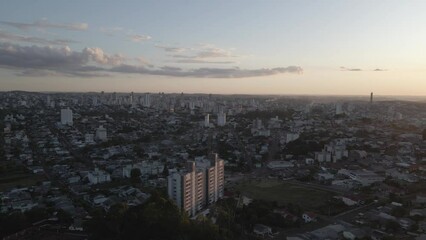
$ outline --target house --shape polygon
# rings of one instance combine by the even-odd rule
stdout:
[[[364,200],[359,196],[352,195],[348,196],[342,196],[341,199],[347,206],[351,206],[364,204]]]
[[[302,216],[302,217],[306,224],[307,223],[316,221],[317,216],[315,216],[317,215],[311,212],[305,212]]]
[[[271,235],[272,233],[272,229],[269,227],[265,225],[261,224],[256,224],[253,229],[254,233],[259,236]]]

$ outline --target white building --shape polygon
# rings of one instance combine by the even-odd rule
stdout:
[[[218,158],[217,154],[212,154],[210,157],[210,161],[204,162],[197,162],[192,161],[187,163],[186,171],[179,171],[176,170],[172,171],[168,178],[168,195],[182,210],[188,213],[188,215],[193,216],[207,205],[211,204],[224,196],[224,160]]]
[[[100,127],[96,129],[96,139],[103,141],[106,141],[107,139],[107,130],[101,125]]]
[[[71,109],[67,108],[68,109],[61,109],[61,124],[63,125],[67,125],[72,126],[73,124],[73,113]]]
[[[150,95],[148,92],[146,95],[145,93],[144,100],[144,107],[149,107],[151,106],[151,102]]]
[[[267,167],[274,170],[290,168],[294,167],[294,164],[292,162],[288,161],[270,161],[267,165]]]
[[[225,126],[226,122],[226,114],[222,112],[221,111],[218,115],[217,120],[217,125],[220,126]]]
[[[204,120],[204,127],[209,127],[210,125],[210,115],[208,114],[206,114]]]

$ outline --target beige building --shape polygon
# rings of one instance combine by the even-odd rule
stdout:
[[[173,170],[168,177],[168,194],[171,199],[175,201],[179,208],[188,213],[188,215],[193,216],[199,211],[208,205],[215,202],[224,196],[224,161],[218,158],[218,154],[211,154],[208,161],[192,161],[188,162],[185,170],[181,171]]]

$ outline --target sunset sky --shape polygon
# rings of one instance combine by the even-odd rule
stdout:
[[[11,0],[0,2],[0,90],[56,91],[179,92],[194,93],[257,94],[300,94],[365,95],[372,91],[379,95],[426,95],[426,1],[403,0],[397,1],[346,0],[276,1],[269,0],[169,1],[110,1],[100,0],[85,1],[33,0],[21,1]]]

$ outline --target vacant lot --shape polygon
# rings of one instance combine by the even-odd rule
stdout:
[[[315,189],[311,189],[306,187],[296,185],[278,180],[263,180],[259,181],[253,180],[251,181],[242,182],[236,186],[236,190],[238,190],[243,194],[251,198],[256,199],[260,199],[270,201],[275,201],[281,204],[291,203],[300,205],[303,209],[310,210],[315,210],[326,204],[328,200],[334,196],[334,194],[330,192]]]

